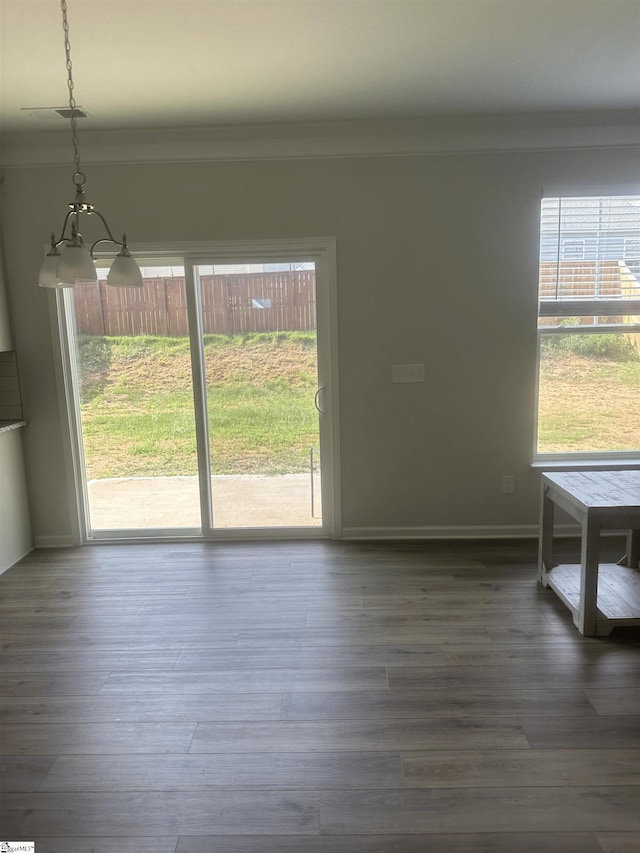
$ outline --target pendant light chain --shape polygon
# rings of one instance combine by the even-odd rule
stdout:
[[[79,188],[84,185],[86,178],[80,167],[79,142],[77,130],[77,115],[76,117],[77,106],[74,95],[74,84],[72,72],[71,47],[69,35],[68,12],[66,0],[61,0],[61,6],[63,19],[64,42],[66,58],[66,65],[68,77],[69,103],[71,128],[72,132],[72,142],[74,150],[74,162],[76,170],[73,176],[73,182]]]
[[[98,280],[95,258],[96,247],[109,244],[120,248],[111,264],[107,276],[107,284],[112,286],[143,288],[144,283],[139,266],[129,251],[125,233],[121,242],[115,239],[105,218],[85,197],[84,186],[87,180],[81,168],[78,133],[78,116],[82,114],[75,101],[69,30],[67,0],[60,0],[66,60],[69,112],[74,155],[73,160],[75,168],[72,179],[76,191],[74,199],[68,205],[59,238],[51,234],[50,249],[42,264],[38,279],[39,286],[49,288],[69,288],[77,285],[96,284]],[[81,216],[92,215],[102,224],[106,235],[95,240],[89,248],[85,248],[80,228]]]

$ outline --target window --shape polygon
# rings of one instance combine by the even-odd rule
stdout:
[[[543,198],[541,209],[538,326],[539,346],[538,400],[536,458],[547,458],[551,455],[568,458],[626,456],[637,456],[640,451],[640,306],[640,195]]]

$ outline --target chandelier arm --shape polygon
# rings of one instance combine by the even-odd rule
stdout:
[[[76,213],[74,210],[70,210],[66,215],[64,220],[60,238],[56,242],[55,240],[55,245],[58,246],[64,242],[69,239],[65,234],[70,218]],[[77,218],[76,221],[77,224]]]
[[[90,253],[91,257],[95,260],[94,255],[94,251],[97,245],[104,243],[114,243],[122,247],[124,244],[109,238],[100,238],[93,243],[90,248]]]
[[[93,209],[91,212],[91,215],[97,215],[103,224],[106,231],[108,235],[108,239],[104,238],[95,242],[111,242],[119,246],[123,247],[124,243],[115,239],[103,215],[97,210]]]

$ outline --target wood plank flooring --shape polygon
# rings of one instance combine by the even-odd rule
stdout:
[[[557,853],[628,853],[640,851],[640,629],[617,629],[609,638],[582,638],[554,593],[536,584],[536,543],[240,543],[113,545],[33,553],[0,577],[0,839],[36,841],[36,853]]]

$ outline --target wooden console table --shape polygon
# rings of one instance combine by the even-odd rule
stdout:
[[[542,487],[538,580],[546,587],[551,587],[572,612],[574,622],[580,633],[587,636],[608,635],[617,625],[640,625],[640,471],[592,471],[542,474]],[[553,564],[554,509],[557,505],[582,524],[581,564]],[[600,532],[605,529],[627,531],[626,555],[618,564],[599,564]]]

